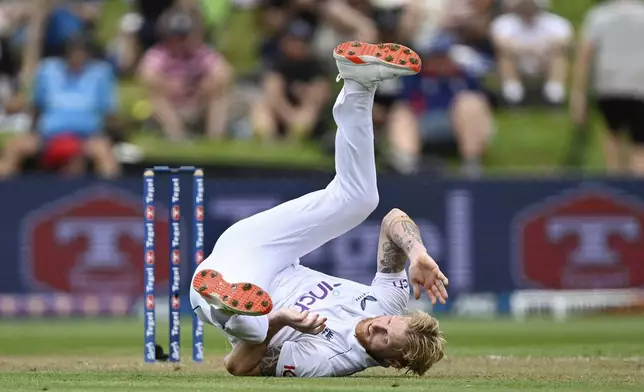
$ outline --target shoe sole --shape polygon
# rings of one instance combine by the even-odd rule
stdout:
[[[192,282],[192,286],[210,305],[233,314],[255,316],[266,315],[271,311],[273,306],[271,297],[265,290],[254,284],[246,282],[238,283],[228,283],[219,272],[207,269],[199,272],[194,278]]]
[[[385,66],[402,70],[408,70],[417,73],[421,70],[422,62],[417,53],[405,46],[393,43],[370,44],[356,41],[349,41],[338,45],[334,50],[333,54],[335,59],[356,64],[381,64]]]

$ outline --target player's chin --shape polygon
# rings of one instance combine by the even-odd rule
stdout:
[[[362,346],[369,347],[372,334],[371,331],[371,325],[375,319],[371,318],[369,319],[364,319],[359,322],[356,328],[356,337]]]

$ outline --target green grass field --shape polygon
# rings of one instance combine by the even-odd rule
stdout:
[[[297,379],[238,378],[227,375],[222,366],[222,356],[228,351],[224,339],[212,327],[206,330],[206,361],[199,365],[192,363],[190,357],[190,326],[188,322],[183,323],[183,362],[179,365],[143,363],[142,326],[140,321],[130,320],[4,321],[0,323],[0,391],[209,391],[390,391],[567,391],[592,392],[644,390],[644,317],[579,318],[562,324],[542,319],[519,323],[506,319],[486,320],[443,319],[442,324],[448,342],[446,357],[424,377],[407,376],[392,370],[374,369],[346,378],[309,380]],[[157,330],[159,342],[167,344],[167,327],[159,326]]]

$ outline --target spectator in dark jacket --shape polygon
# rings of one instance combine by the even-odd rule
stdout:
[[[479,74],[485,67],[476,68],[472,64],[466,65],[457,60],[458,50],[450,36],[443,35],[436,38],[431,47],[423,56],[423,68],[419,74],[404,79],[400,99],[395,105],[390,119],[389,136],[392,166],[402,173],[412,173],[418,170],[422,151],[425,146],[452,143],[456,144],[464,163],[463,168],[468,175],[478,175],[480,171],[480,160],[491,135],[493,126],[490,106],[481,88]]]

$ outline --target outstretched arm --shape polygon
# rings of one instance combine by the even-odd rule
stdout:
[[[420,285],[425,288],[432,302],[435,303],[437,299],[443,304],[447,298],[445,287],[449,282],[443,274],[435,261],[429,256],[421,238],[418,227],[409,216],[399,209],[393,209],[383,218],[380,234],[378,249],[378,272],[385,273],[395,273],[404,270],[406,260],[410,259],[410,277],[416,299],[420,298]]]

